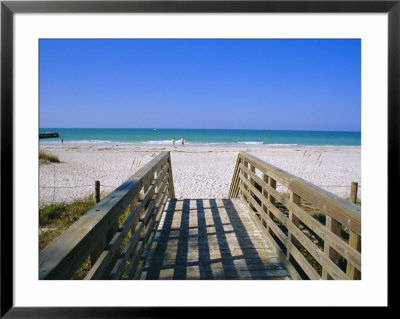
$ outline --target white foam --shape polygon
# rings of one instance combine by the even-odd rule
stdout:
[[[237,142],[236,144],[252,145],[259,145],[264,143],[262,142],[257,142],[250,141],[246,142]]]
[[[135,143],[146,144],[172,144],[172,140],[163,140],[159,141],[151,141],[141,142],[137,142]],[[180,144],[180,142],[175,142],[175,144]]]

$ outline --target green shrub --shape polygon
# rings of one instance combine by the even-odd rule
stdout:
[[[39,160],[43,160],[41,161],[45,162],[60,163],[60,161],[58,157],[56,155],[52,154],[46,152],[41,150],[40,152],[39,150]]]
[[[92,193],[89,197],[83,200],[78,200],[69,204],[64,203],[47,205],[39,208],[39,228],[48,228],[49,230],[41,232],[39,236],[39,250],[41,250],[47,246],[53,240],[88,211],[95,206],[95,201]]]

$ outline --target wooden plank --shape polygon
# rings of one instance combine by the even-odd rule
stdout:
[[[95,201],[96,203],[100,202],[100,181],[97,181],[96,179],[95,184]]]
[[[139,200],[139,193],[138,196],[137,194],[129,205],[129,208],[131,213],[131,215],[133,211],[137,205]],[[137,221],[136,219],[132,225],[131,229],[131,233],[132,235],[134,231],[139,220],[137,218]]]
[[[99,257],[103,251],[105,246],[105,238],[101,240],[99,240],[98,244],[95,248],[90,254],[90,262],[92,267],[96,262]]]
[[[240,159],[240,156],[237,156],[236,164],[234,170],[228,194],[229,199],[230,198],[236,198],[237,196],[236,192],[238,181],[238,175]]]
[[[168,151],[168,156],[169,174],[169,198],[175,198],[175,194],[173,178],[172,168],[171,159],[170,153]]]
[[[361,269],[356,269],[353,264],[348,263],[347,266],[346,273],[348,277],[354,280],[361,280]],[[350,230],[349,245],[358,251],[361,252],[361,236],[351,231]]]
[[[271,217],[271,212],[274,213],[271,210],[272,207],[276,207],[274,205],[275,201],[275,197],[273,196],[273,192],[270,190],[275,190],[276,186],[276,180],[274,179],[270,176],[268,176],[268,198],[267,205],[268,211],[267,215]],[[267,230],[269,230],[269,226],[268,225]],[[264,200],[263,203],[265,203]]]
[[[254,270],[252,278],[244,274],[247,279],[255,279],[256,271],[266,270],[267,266],[262,265],[275,263],[276,270],[282,270],[289,280],[288,273],[278,259],[276,254],[269,243],[254,224],[250,214],[238,200],[227,200],[221,201],[217,200],[210,205],[213,210],[209,217],[214,221],[212,228],[222,224],[223,218],[218,216],[227,212],[230,220],[226,223],[234,227],[235,233],[223,233],[207,236],[207,225],[203,223],[196,223],[195,232],[190,232],[188,228],[182,228],[182,224],[186,227],[190,225],[190,215],[186,209],[184,215],[180,212],[182,201],[178,201],[176,208],[178,215],[177,223],[179,230],[175,233],[167,226],[167,232],[162,236],[162,227],[155,241],[156,245],[152,248],[145,264],[138,262],[138,269],[133,278],[142,278],[148,274],[154,274],[146,279],[216,279],[212,276],[206,277],[205,269],[216,269],[219,278],[224,279],[234,278],[235,269],[232,265],[237,261],[242,262],[243,267],[236,270],[238,279],[243,277],[243,272],[250,274],[245,270],[246,265],[255,265],[249,267]],[[215,265],[218,260],[224,265],[227,277],[225,278],[219,270],[221,266]],[[202,211],[207,205],[192,205],[192,200],[188,204],[191,210],[196,207]],[[251,229],[258,231],[250,233],[246,232],[247,236],[236,236],[236,234]],[[200,214],[202,220],[206,222],[207,214]],[[138,271],[144,266],[143,277]],[[273,279],[270,274],[267,279]],[[175,220],[174,216],[168,220]],[[197,234],[192,237],[188,234]],[[186,221],[181,223],[183,217]],[[196,264],[201,268],[202,274]],[[169,241],[172,234],[173,239]],[[204,230],[200,231],[199,226]],[[162,272],[157,271],[163,268]],[[160,228],[164,225],[160,223]],[[198,234],[203,234],[199,238]],[[183,248],[181,243],[185,243]],[[168,268],[172,270],[168,272]]]
[[[339,236],[341,235],[341,224],[336,221],[329,216],[326,216],[326,225],[325,227],[331,232]],[[329,245],[329,242],[325,241],[324,242],[324,254],[328,256],[328,258],[334,262],[336,264],[340,263],[339,262],[340,255]],[[323,268],[322,273],[322,278],[325,280],[332,279],[332,278],[329,274],[329,273],[328,269]]]
[[[255,188],[255,181],[253,176],[257,176],[255,174],[255,167],[252,165],[250,165],[250,169],[251,173],[249,176],[249,181],[251,185]],[[249,195],[254,196],[254,194],[251,190]]]
[[[92,252],[91,251],[90,258],[91,266],[93,266],[98,258],[101,254],[104,248],[105,244],[105,238],[101,240],[100,239],[98,244]],[[100,181],[95,180],[95,202],[96,204],[100,202]]]
[[[358,183],[356,182],[352,182],[351,185],[350,197],[350,201],[355,204],[356,204],[357,200]]]
[[[263,178],[262,182],[265,182],[263,183],[258,183],[261,185],[262,189],[262,200],[261,198],[262,204],[262,209],[268,216],[268,206],[264,204],[266,199],[268,202],[268,193],[266,187],[263,186],[264,183],[268,183],[269,178],[268,175],[267,175],[263,173]],[[262,219],[262,225],[266,228],[268,228],[268,226],[264,219],[263,221]]]
[[[294,214],[292,209],[290,209],[289,212],[289,221],[294,225],[297,227],[299,227],[300,221]],[[292,192],[290,192],[290,201],[295,205],[300,205],[300,197],[296,194]],[[293,234],[291,232],[288,228],[288,237],[289,241],[293,243],[295,247],[296,246],[299,244],[299,243],[295,237],[291,235]],[[290,255],[291,257],[290,250],[287,255],[288,260],[290,260]]]
[[[354,248],[359,252],[361,252],[361,236],[358,234],[350,230],[349,241],[349,245]],[[348,263],[347,266],[346,273],[349,277],[350,278],[354,280],[361,280],[361,268],[355,269],[354,265]],[[354,182],[351,183],[350,201],[356,205],[357,199],[358,183]]]

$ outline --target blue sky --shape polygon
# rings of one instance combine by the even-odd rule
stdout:
[[[145,40],[41,40],[40,42],[40,127],[63,128],[223,128],[287,130],[318,130],[361,131],[361,40]]]

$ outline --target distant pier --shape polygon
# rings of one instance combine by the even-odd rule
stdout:
[[[39,139],[46,138],[54,138],[59,137],[59,134],[56,132],[48,132],[44,133],[39,133]]]

